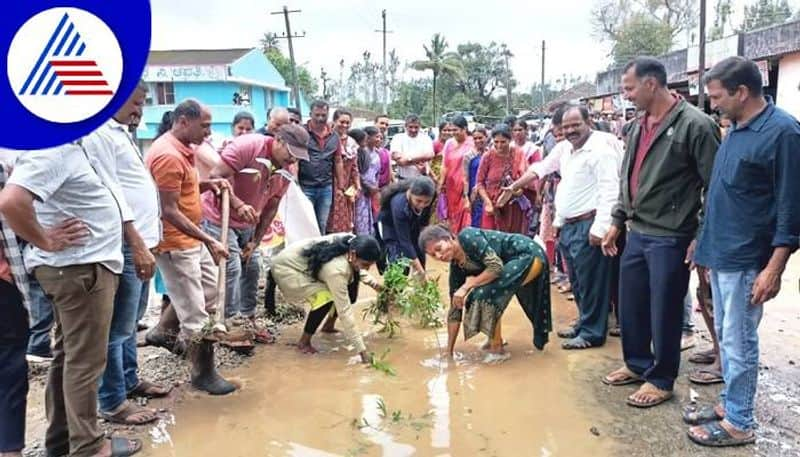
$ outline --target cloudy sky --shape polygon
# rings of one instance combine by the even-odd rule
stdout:
[[[381,35],[373,31],[381,28],[381,9],[387,9],[387,29],[394,31],[388,37],[388,49],[396,49],[403,63],[424,58],[423,44],[436,32],[442,33],[453,48],[459,43],[470,41],[485,43],[492,41],[507,43],[515,57],[511,59],[512,70],[524,89],[541,77],[541,40],[547,40],[546,65],[546,78],[554,80],[564,74],[591,76],[607,65],[608,47],[599,44],[592,36],[589,13],[593,0],[572,0],[545,2],[477,2],[442,0],[405,0],[392,2],[369,0],[345,0],[331,1],[289,0],[285,3],[254,0],[194,0],[188,3],[169,0],[152,0],[153,16],[152,49],[204,49],[257,46],[259,38],[267,31],[284,32],[283,15],[269,15],[286,4],[290,9],[301,9],[301,13],[291,15],[292,32],[306,32],[306,38],[294,40],[297,63],[307,63],[316,76],[324,66],[330,77],[338,78],[340,60],[344,57],[346,64],[360,59],[364,49],[381,59]],[[407,70],[405,77],[414,77],[414,70]]]

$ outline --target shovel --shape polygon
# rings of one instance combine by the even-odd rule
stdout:
[[[224,258],[219,266],[217,287],[218,289],[218,302],[215,320],[214,330],[227,334],[227,329],[224,323],[225,319],[226,287],[226,276],[227,270]],[[228,246],[228,238],[230,207],[230,197],[228,188],[221,189],[221,230],[220,243],[224,246]]]

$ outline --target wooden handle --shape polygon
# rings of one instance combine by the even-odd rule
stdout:
[[[225,316],[226,290],[226,262],[224,258],[220,263],[218,273],[218,301],[216,322],[224,322]],[[228,189],[224,188],[221,192],[221,204],[222,208],[221,223],[221,230],[220,243],[224,246],[228,246],[228,237],[230,210],[230,197]]]

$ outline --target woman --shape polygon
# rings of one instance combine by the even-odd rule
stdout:
[[[523,235],[471,228],[466,228],[456,237],[443,226],[430,226],[422,232],[419,242],[426,253],[443,262],[450,262],[450,287],[451,305],[448,315],[448,355],[452,356],[463,314],[462,309],[466,308],[464,323],[465,340],[480,332],[486,334],[490,340],[488,349],[490,354],[486,361],[505,359],[501,332],[501,317],[511,299],[515,295],[534,328],[533,344],[540,351],[548,341],[548,334],[551,330],[549,277],[547,257],[543,249],[533,240]]]
[[[539,161],[543,158],[540,150],[533,142],[529,141],[529,129],[527,123],[521,119],[515,119],[512,125],[513,146],[521,150],[527,163],[531,164]]]
[[[368,363],[370,358],[362,338],[356,327],[351,300],[347,289],[350,284],[359,280],[377,290],[381,287],[366,271],[378,260],[381,254],[381,249],[377,240],[370,236],[357,236],[350,234],[333,234],[296,243],[290,246],[273,258],[272,273],[274,279],[287,301],[292,302],[307,301],[311,306],[302,335],[298,343],[298,349],[304,353],[317,353],[310,340],[332,307],[341,318],[344,334],[361,357],[362,362]]]
[[[468,193],[471,209],[471,227],[480,228],[483,211],[483,201],[477,194],[476,185],[479,166],[488,144],[488,131],[483,127],[477,127],[472,135],[474,146],[464,157],[462,164],[464,169],[463,173],[465,178],[465,188]]]
[[[334,115],[334,129],[341,139],[341,154],[334,155],[334,190],[332,204],[327,225],[328,233],[354,232],[354,212],[356,196],[361,190],[357,160],[359,148],[365,140],[366,134],[361,129],[348,130],[351,124],[352,115],[344,110],[335,110]]]
[[[440,188],[440,199],[444,199],[446,203],[446,221],[454,234],[458,234],[464,228],[470,226],[471,220],[471,208],[469,198],[468,188],[465,184],[467,176],[464,172],[464,158],[474,147],[473,139],[469,134],[467,120],[462,116],[457,116],[451,121],[453,137],[446,142],[443,152],[443,163],[439,182]]]
[[[391,163],[391,154],[388,148],[384,145],[385,137],[379,130],[380,144],[377,150],[380,157],[380,162],[379,185],[381,189],[390,184],[394,181]]]
[[[364,128],[366,136],[366,148],[359,148],[358,166],[362,187],[362,191],[358,194],[355,211],[355,232],[359,235],[373,235],[375,222],[374,203],[377,199],[379,194],[379,177],[381,166],[381,160],[378,151],[381,141],[381,135],[377,128],[369,126]]]
[[[526,164],[522,151],[510,145],[512,137],[508,128],[502,124],[492,131],[494,146],[482,159],[479,167],[476,188],[484,203],[484,212],[480,228],[520,234],[528,233],[528,219],[527,214],[531,206],[530,202],[520,191],[513,200],[502,206],[496,205],[501,192],[501,188],[509,185],[520,177],[526,170]]]
[[[435,184],[431,178],[424,176],[420,176],[410,180],[406,180],[390,185],[381,194],[381,210],[378,217],[377,232],[383,242],[389,262],[394,262],[402,258],[410,259],[412,269],[416,274],[424,275],[425,269],[425,252],[419,248],[418,241],[422,229],[429,224],[432,210],[432,203],[436,197]],[[382,270],[386,265],[378,265]]]

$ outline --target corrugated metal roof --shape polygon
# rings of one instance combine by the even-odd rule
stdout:
[[[254,48],[239,48],[235,49],[199,50],[168,50],[150,51],[147,63],[149,65],[223,65],[232,63],[252,50]]]

